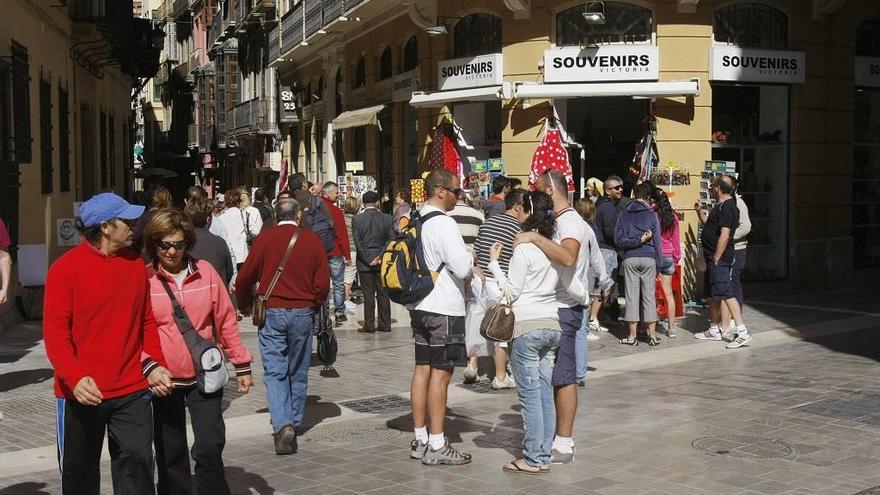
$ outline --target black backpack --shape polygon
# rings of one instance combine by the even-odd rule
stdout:
[[[326,204],[323,199],[317,196],[311,196],[305,218],[305,221],[308,225],[309,229],[316,233],[321,238],[326,252],[332,251],[336,244],[336,230],[334,222]]]

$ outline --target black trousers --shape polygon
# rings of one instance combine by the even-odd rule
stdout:
[[[375,330],[386,331],[390,330],[390,300],[387,293],[380,283],[378,269],[374,269],[366,272],[362,270],[358,272],[359,279],[364,296],[364,328],[367,330]],[[375,324],[376,304],[378,299],[378,328]]]
[[[225,478],[222,454],[225,444],[225,425],[222,415],[222,390],[213,394],[204,394],[195,386],[174,390],[170,396],[154,398],[154,438],[158,475],[158,493],[165,495],[188,495],[193,492],[186,432],[186,409],[189,409],[194,438],[192,456],[195,463],[195,494],[227,495],[231,492]]]
[[[62,492],[66,495],[98,495],[100,487],[100,459],[105,431],[108,435],[113,490],[115,494],[135,495],[154,495],[151,447],[153,434],[152,409],[151,405],[152,393],[147,389],[120,397],[105,400],[98,406],[83,405],[72,399],[56,399],[58,457],[62,481]]]

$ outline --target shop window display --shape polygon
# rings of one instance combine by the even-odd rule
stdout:
[[[852,222],[854,265],[858,267],[880,266],[880,88],[859,87],[855,90],[854,117],[854,154]],[[880,19],[861,23],[856,32],[856,51],[859,56],[880,57]]]
[[[747,280],[768,280],[784,278],[787,274],[787,208],[788,114],[789,102],[787,86],[751,85],[715,85],[713,89],[713,108],[712,159],[735,163],[739,176],[740,192],[750,211],[752,230],[748,237],[750,250],[744,275]]]
[[[559,13],[556,17],[556,46],[582,46],[609,43],[629,43],[650,42],[652,38],[652,15],[649,9],[637,5],[621,2],[604,2],[605,16],[606,20],[604,24],[590,24],[583,18],[584,4],[578,4]]]

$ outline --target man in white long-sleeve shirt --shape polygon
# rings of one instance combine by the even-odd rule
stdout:
[[[741,309],[745,306],[741,280],[745,266],[748,241],[747,237],[752,227],[748,207],[739,193],[737,179],[732,176],[728,176],[734,185],[734,196],[739,214],[739,222],[733,234],[734,249],[735,257],[732,265],[731,282],[734,294],[739,303]],[[721,305],[721,329],[728,336],[728,340],[732,339],[732,335],[736,333],[730,312],[726,305]]]
[[[589,299],[589,293],[585,294],[584,288],[591,288],[590,277],[599,276],[603,286],[607,285],[604,262],[598,250],[591,256],[591,246],[598,247],[593,231],[578,213],[569,204],[565,176],[555,171],[549,171],[539,177],[536,184],[536,190],[543,191],[552,197],[556,219],[556,233],[553,241],[532,232],[524,232],[517,236],[516,243],[531,242],[541,249],[554,264],[555,268],[560,272],[560,284],[557,290],[557,302],[559,323],[562,332],[552,378],[557,415],[555,436],[552,448],[552,463],[568,464],[574,461],[574,442],[572,438],[573,425],[577,407],[577,333],[581,326],[584,315],[584,306]]]
[[[470,463],[471,456],[452,448],[444,436],[447,390],[455,366],[466,366],[467,356],[465,342],[465,280],[472,276],[474,258],[467,250],[456,222],[445,214],[454,208],[460,192],[460,179],[441,168],[430,173],[425,180],[425,191],[429,198],[419,211],[423,223],[420,234],[426,264],[431,271],[440,272],[432,291],[421,301],[409,310],[415,343],[415,367],[411,384],[411,403],[415,437],[411,445],[411,457],[429,465],[440,464],[456,465]]]

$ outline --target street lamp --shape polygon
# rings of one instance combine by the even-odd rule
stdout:
[[[447,20],[452,19],[463,19],[460,17],[456,17],[438,16],[437,21],[437,25],[433,26],[429,26],[424,28],[424,32],[430,36],[444,36],[448,34],[448,31],[445,24]]]
[[[598,1],[600,2],[589,2],[585,3],[584,11],[582,14],[585,23],[592,25],[600,25],[606,23],[605,10],[604,2]]]

